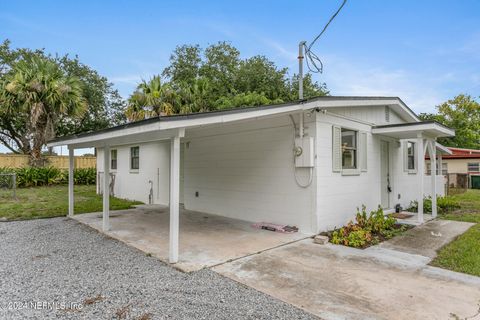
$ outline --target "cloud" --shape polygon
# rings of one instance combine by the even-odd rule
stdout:
[[[276,52],[278,56],[285,59],[290,62],[293,62],[297,60],[297,58],[298,54],[296,52],[286,49],[283,45],[278,42],[273,40],[273,39],[262,38],[261,41],[262,41]]]
[[[437,75],[423,74],[417,71],[401,69],[391,69],[374,64],[368,65],[364,64],[360,65],[355,65],[347,60],[336,56],[324,56],[325,67],[324,74],[315,77],[319,81],[326,82],[330,90],[332,95],[386,96],[398,96],[408,104],[417,113],[434,111],[435,106],[448,99],[452,93],[443,89],[446,84],[456,80],[456,75],[452,73],[448,73]]]
[[[142,77],[138,74],[131,74],[133,75],[129,75],[113,76],[109,77],[109,80],[114,83],[116,84],[120,83],[125,84],[135,85],[142,81]]]

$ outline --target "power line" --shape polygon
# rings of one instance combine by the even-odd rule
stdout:
[[[347,1],[348,0],[343,0],[343,1],[339,8],[331,17],[320,33],[318,34],[310,44],[311,45],[304,44],[305,50],[305,58],[307,66],[310,72],[317,73],[323,73],[323,64],[320,58],[311,50],[313,46],[319,39],[327,29],[331,23],[343,8]]]

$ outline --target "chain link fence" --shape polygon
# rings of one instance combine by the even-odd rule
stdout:
[[[0,173],[0,198],[12,197],[12,198],[16,199],[16,186],[17,188],[16,178],[17,178],[15,173]]]

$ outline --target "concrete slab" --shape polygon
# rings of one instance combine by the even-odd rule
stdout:
[[[260,252],[272,248],[305,238],[310,236],[300,233],[285,234],[251,228],[250,222],[181,209],[180,214],[180,229],[179,260],[175,267],[186,272],[194,271]],[[168,262],[169,220],[169,208],[164,206],[140,206],[136,209],[111,212],[110,218],[111,228],[106,234],[129,245],[148,253],[164,262]],[[73,216],[77,220],[102,232],[102,213],[87,213]]]
[[[409,230],[403,234],[385,242],[382,243],[377,247],[390,249],[403,252],[421,255],[433,259],[436,255],[437,251],[444,246],[469,229],[475,223],[445,220],[432,220]]]
[[[479,278],[475,277],[460,279],[450,271],[432,272],[433,267],[424,265],[429,260],[422,256],[381,248],[374,250],[362,250],[332,245],[322,245],[314,244],[312,239],[307,239],[228,263],[214,267],[214,271],[308,311],[324,319],[451,319],[453,314],[462,319],[476,314],[480,299]]]
[[[418,220],[418,213],[412,212],[408,212],[404,211],[406,212],[401,212],[409,215],[413,215],[411,217],[402,219],[397,219],[397,223],[401,224],[405,224],[409,225],[418,226],[423,224],[434,219],[432,215],[430,214],[423,214],[423,223],[420,223]]]

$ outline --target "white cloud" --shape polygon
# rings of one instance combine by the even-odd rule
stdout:
[[[284,59],[285,59],[290,62],[293,62],[297,60],[297,58],[298,54],[296,52],[286,49],[283,45],[271,39],[269,39],[264,38],[260,40],[262,41],[267,45],[273,49],[277,54],[279,56]]]
[[[140,81],[141,83],[142,78],[140,75],[136,74],[131,74],[133,75],[127,75],[113,76],[109,77],[109,80],[115,84],[120,84],[118,83],[133,85],[137,85]]]
[[[325,68],[323,74],[316,76],[319,81],[327,83],[332,95],[386,96],[398,96],[408,104],[417,113],[434,111],[435,106],[451,97],[451,92],[446,92],[441,88],[444,84],[455,80],[455,74],[451,73],[447,73],[439,75],[430,75],[410,70],[400,69],[388,69],[377,64],[373,65],[355,65],[343,58],[336,56],[324,56]]]

